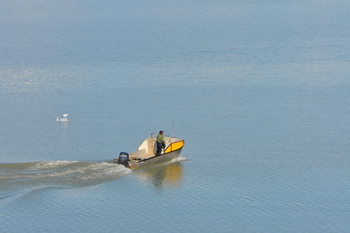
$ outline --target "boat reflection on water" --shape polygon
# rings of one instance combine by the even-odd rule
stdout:
[[[170,189],[178,189],[181,185],[183,177],[183,167],[180,161],[176,161],[170,163],[158,165],[159,166],[153,166],[146,168],[135,170],[133,173],[138,179],[147,184],[154,186],[157,190],[161,191],[164,189],[172,190]]]

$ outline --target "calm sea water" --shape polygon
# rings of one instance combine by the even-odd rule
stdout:
[[[2,0],[0,11],[0,127],[0,232],[350,232],[350,186],[350,91],[350,3],[344,0],[236,1],[77,1],[14,1]],[[133,172],[111,162],[122,151],[134,151],[150,133],[160,131],[185,139],[185,146],[180,157],[172,162]],[[68,113],[68,122],[55,122],[63,113]]]

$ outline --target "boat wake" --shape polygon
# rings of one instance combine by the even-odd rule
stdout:
[[[181,154],[179,156],[175,158],[171,161],[169,162],[178,162],[185,161],[188,159]]]
[[[111,162],[92,162],[70,161],[46,161],[44,162],[16,163],[17,164],[0,164],[0,201],[18,194],[18,191],[22,192],[26,192],[44,188],[72,188],[95,185],[107,182],[123,176],[130,173],[131,171],[123,166],[115,164]]]

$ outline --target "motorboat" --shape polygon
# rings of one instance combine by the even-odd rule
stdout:
[[[160,155],[156,156],[156,152],[157,148],[156,143],[157,134],[152,133],[149,138],[145,139],[138,148],[137,150],[129,153],[125,152],[120,152],[119,156],[113,160],[118,164],[124,165],[126,167],[131,169],[135,169],[141,167],[158,163],[163,163],[171,160],[179,156],[184,145],[184,140],[179,138],[165,135],[163,137],[165,142],[165,146],[162,150]]]

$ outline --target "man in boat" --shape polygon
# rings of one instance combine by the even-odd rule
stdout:
[[[157,149],[156,156],[159,156],[161,154],[162,148],[165,148],[165,142],[163,136],[163,131],[160,131],[158,135],[156,140],[157,144]]]

